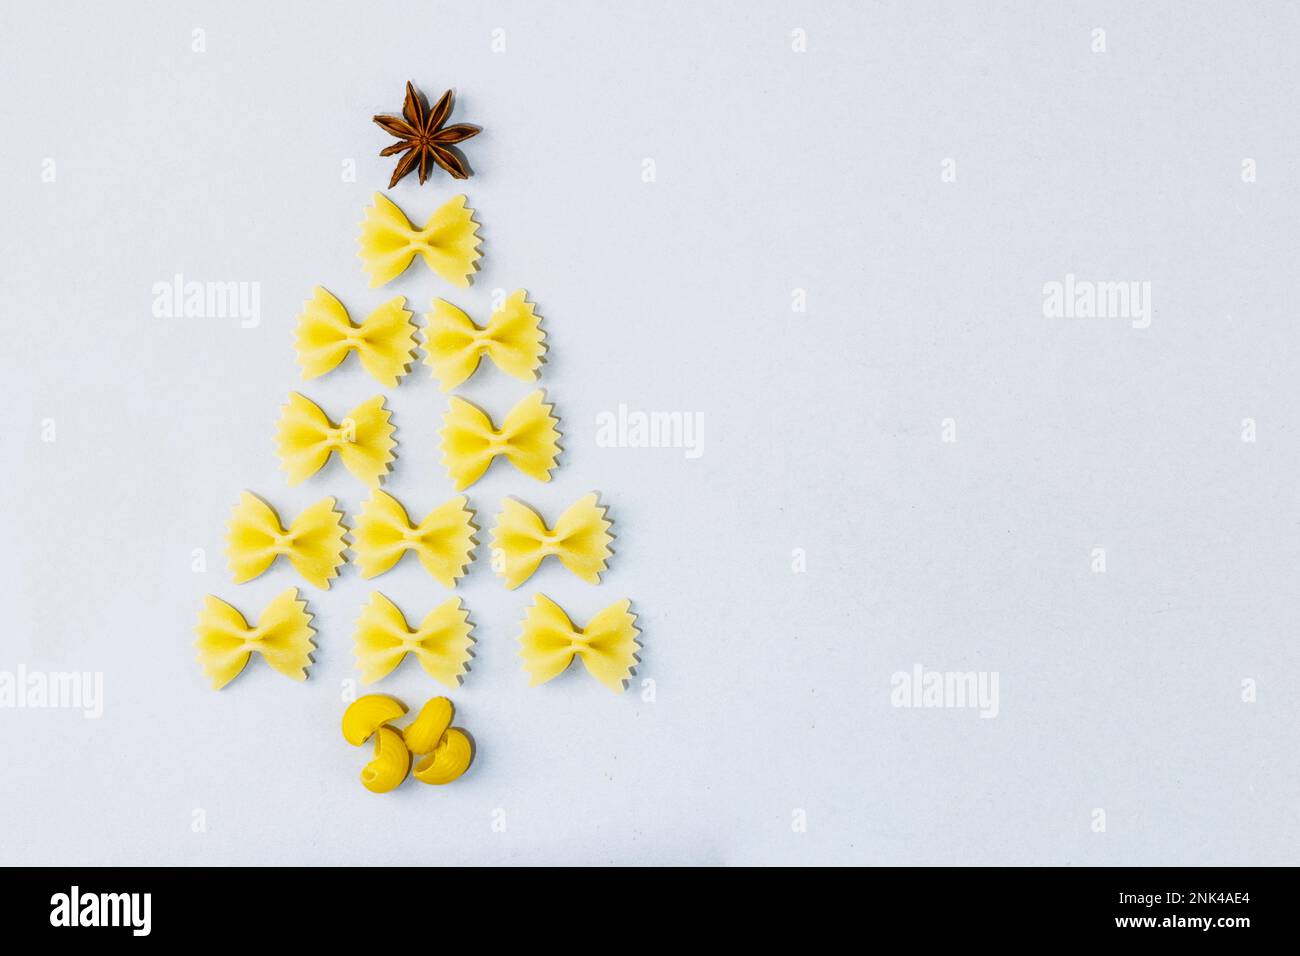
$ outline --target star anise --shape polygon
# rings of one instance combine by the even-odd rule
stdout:
[[[444,126],[451,113],[453,102],[452,90],[447,90],[430,111],[422,94],[408,80],[402,118],[390,115],[375,115],[374,122],[399,140],[381,151],[381,157],[405,152],[396,167],[388,188],[393,186],[407,174],[418,167],[419,183],[424,184],[435,162],[456,179],[467,179],[471,172],[463,156],[452,145],[478,134],[481,128],[464,124]]]

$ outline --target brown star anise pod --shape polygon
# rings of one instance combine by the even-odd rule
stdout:
[[[373,117],[375,123],[399,140],[381,151],[381,157],[405,153],[399,161],[389,184],[389,189],[418,166],[419,182],[424,184],[435,162],[456,179],[466,179],[472,174],[463,156],[451,146],[481,132],[479,127],[462,124],[444,126],[452,111],[453,95],[451,89],[445,92],[431,111],[424,98],[408,80],[402,118],[390,115],[377,115]]]

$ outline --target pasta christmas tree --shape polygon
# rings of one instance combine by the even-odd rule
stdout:
[[[345,564],[348,544],[362,578],[381,576],[411,552],[431,578],[454,589],[473,561],[477,527],[467,498],[458,494],[418,520],[380,486],[393,466],[397,443],[384,394],[378,394],[337,418],[303,394],[292,392],[275,431],[278,457],[291,485],[310,480],[333,455],[372,491],[351,525],[351,541],[335,498],[325,497],[285,524],[269,503],[246,491],[228,523],[226,550],[235,584],[250,581],[283,557],[309,584],[326,590]],[[317,285],[298,317],[294,345],[305,380],[316,379],[354,358],[386,390],[409,374],[423,348],[423,362],[443,393],[454,391],[486,364],[524,382],[536,382],[547,347],[540,317],[524,289],[514,290],[481,326],[451,302],[435,298],[421,334],[403,295],[388,300],[357,322],[329,290]],[[498,418],[453,393],[441,429],[442,462],[457,493],[472,486],[499,457],[527,478],[549,482],[560,452],[559,422],[541,390],[534,390]],[[463,194],[446,201],[418,229],[393,201],[377,192],[362,219],[359,240],[361,265],[373,288],[394,280],[419,258],[441,281],[467,288],[481,258],[476,214]],[[394,603],[376,590],[359,612],[352,651],[363,682],[380,681],[411,655],[431,678],[455,688],[467,670],[473,638],[469,613],[458,596],[441,603],[413,626]],[[551,680],[579,657],[590,674],[616,692],[624,690],[637,660],[639,632],[628,599],[613,603],[581,629],[548,597],[538,594],[523,623],[519,654],[532,685]],[[515,499],[505,499],[491,532],[505,587],[519,588],[549,556],[584,581],[597,585],[611,555],[607,511],[593,492],[576,502],[548,525],[540,514]],[[278,596],[252,626],[232,605],[208,595],[197,624],[199,660],[215,688],[226,687],[256,653],[285,675],[303,681],[312,665],[312,617],[295,587]],[[370,695],[350,706],[343,733],[356,745],[375,738],[376,756],[362,780],[378,793],[393,789],[408,775],[412,754],[428,754],[414,776],[428,783],[446,783],[462,774],[472,753],[463,731],[449,727],[452,709],[445,697],[430,701],[420,721],[400,731],[389,725],[406,707],[382,695]],[[402,117],[376,116],[376,122],[399,139],[384,155],[403,153],[389,187],[414,170],[423,184],[435,166],[462,180],[471,173],[454,145],[478,132],[475,127],[446,125],[453,104],[449,91],[432,110],[409,83]]]

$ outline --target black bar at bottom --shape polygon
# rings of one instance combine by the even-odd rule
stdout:
[[[1227,944],[1285,933],[1289,921],[1282,909],[1295,873],[1281,869],[1009,868],[826,870],[761,869],[716,871],[645,869],[551,874],[464,868],[366,868],[256,869],[52,868],[6,871],[0,887],[0,923],[10,932],[130,939],[245,939],[374,943],[377,931],[384,934],[385,944],[428,941],[429,921],[437,922],[440,946],[449,932],[467,942],[496,936],[493,926],[553,933],[603,917],[618,939],[705,926],[764,933],[772,929],[815,928],[819,937],[837,927],[856,932],[922,934],[926,942],[986,940],[1108,938],[1183,943],[1197,938]]]

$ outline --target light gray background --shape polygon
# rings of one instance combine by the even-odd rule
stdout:
[[[1296,414],[1297,90],[1300,11],[1294,3],[702,4],[7,4],[0,30],[3,79],[0,481],[6,507],[0,669],[103,670],[106,713],[0,710],[0,863],[752,863],[1239,864],[1297,862]],[[602,586],[591,588],[550,564],[518,592],[504,591],[481,556],[460,591],[477,624],[477,660],[454,702],[480,748],[474,769],[455,785],[372,796],[355,779],[367,758],[338,734],[354,618],[371,588],[350,564],[329,593],[303,586],[321,633],[310,681],[295,685],[256,661],[221,694],[210,691],[193,657],[191,626],[206,592],[254,614],[297,577],[285,563],[252,584],[232,585],[220,551],[228,510],[247,487],[288,515],[330,493],[353,515],[364,491],[338,464],[290,490],[272,452],[279,405],[297,388],[338,414],[378,390],[356,364],[304,386],[291,351],[295,313],[318,282],[360,314],[396,293],[422,313],[441,294],[482,318],[492,289],[526,286],[541,309],[552,351],[542,379],[562,419],[566,453],[550,486],[498,466],[468,492],[485,532],[502,495],[517,494],[550,516],[592,488],[609,502],[619,551]],[[453,291],[419,264],[386,289],[367,291],[354,246],[362,209],[391,172],[372,113],[398,110],[406,78],[430,94],[455,86],[458,118],[486,129],[466,146],[486,255],[472,291]],[[635,600],[654,697],[614,696],[578,670],[531,690],[514,656],[518,620],[540,590],[583,619],[623,595]],[[434,439],[446,400],[420,365],[391,395],[402,455],[388,488],[420,515],[452,493]],[[1042,285],[1065,275],[1153,282],[1154,323],[1043,318]],[[891,708],[889,675],[914,666],[1000,673],[1001,714]],[[192,279],[261,282],[262,323],[151,317],[151,286],[179,272]],[[704,413],[705,454],[596,447],[595,416],[619,406]],[[410,559],[374,584],[416,618],[447,596]],[[490,368],[461,391],[498,414],[528,389]],[[459,190],[438,175],[391,194],[417,220]],[[379,688],[417,704],[438,689],[411,661]],[[1108,573],[1090,573],[1092,548],[1106,548]],[[208,573],[191,572],[193,548],[207,549]],[[791,573],[792,549],[807,549],[807,573]],[[1258,421],[1258,442],[1240,441],[1242,419]],[[1258,183],[1242,183],[1243,158],[1257,160]],[[956,419],[958,441],[940,442],[942,419]],[[940,181],[943,158],[957,160],[957,183]],[[1241,702],[1242,680],[1257,681],[1258,703]],[[1091,52],[1093,28],[1106,29],[1107,53]]]

